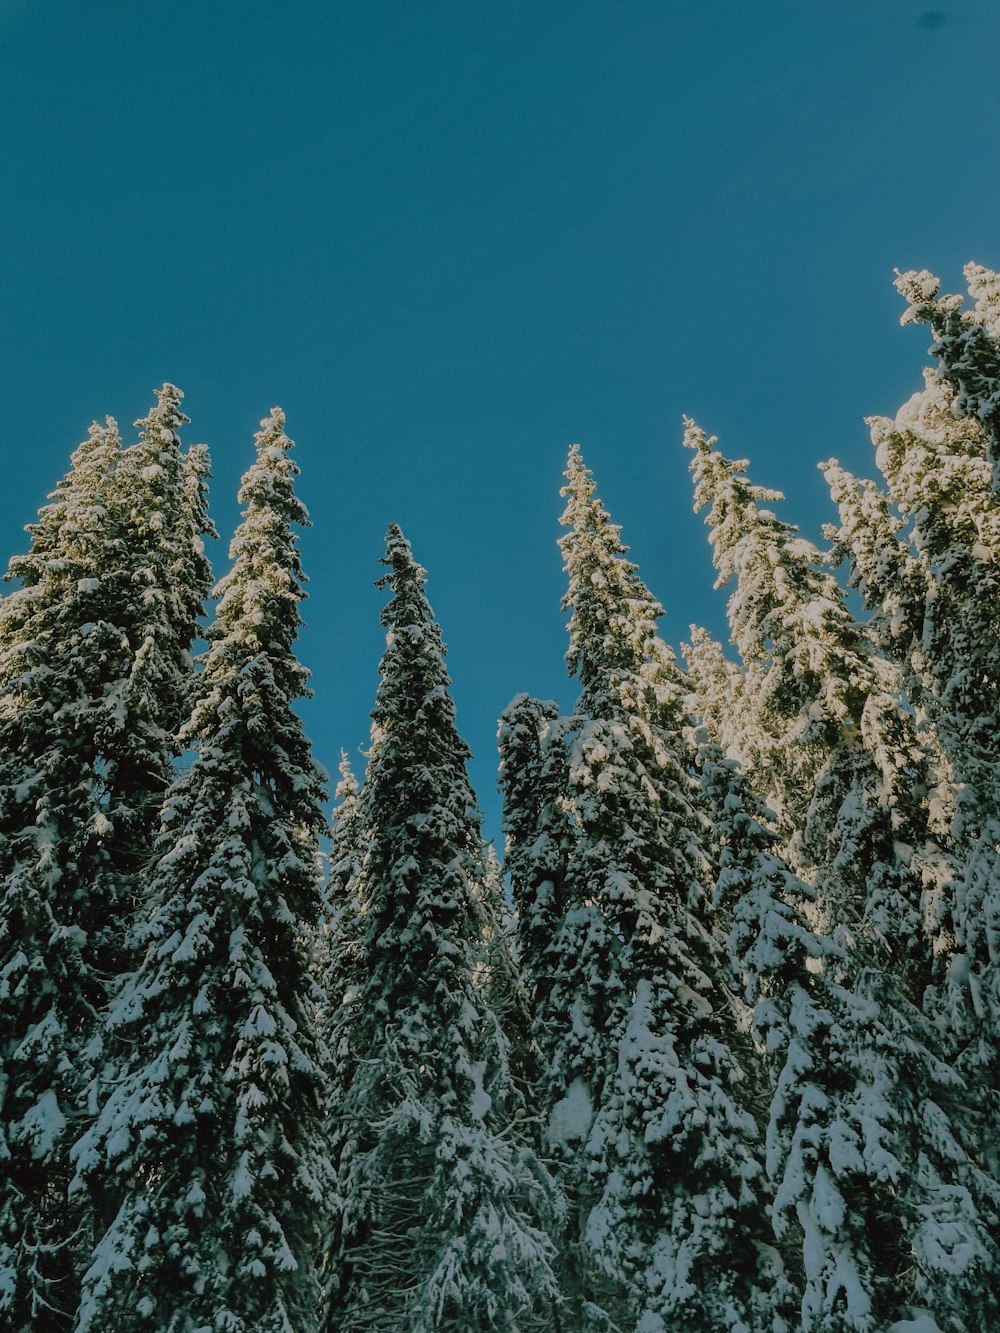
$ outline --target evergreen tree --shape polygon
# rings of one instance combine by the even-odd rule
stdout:
[[[577,727],[569,732],[568,787],[577,832],[565,878],[564,910],[556,941],[559,964],[551,996],[550,1143],[566,1160],[562,1174],[580,1229],[576,1296],[584,1309],[584,1327],[631,1326],[645,1333],[692,1327],[731,1329],[771,1325],[776,1281],[758,1247],[761,1209],[755,1121],[738,1095],[743,1073],[734,1055],[733,1013],[713,932],[694,760],[686,740],[685,687],[670,651],[655,634],[661,609],[642,583],[594,489],[577,449],[570,453],[562,545],[570,584],[564,605],[571,612],[568,663],[581,682]]]
[[[559,963],[555,940],[565,908],[565,880],[576,834],[568,796],[567,719],[560,719],[555,702],[541,702],[522,694],[515,698],[500,717],[500,784],[503,797],[504,867],[510,878],[516,919],[517,956],[530,1017],[531,1039],[543,1071],[551,1065],[555,1036],[551,996]],[[543,1102],[549,1092],[539,1089]]]
[[[796,867],[814,892],[813,922],[832,947],[825,947],[824,976],[867,1013],[860,1021],[820,1021],[810,1044],[809,1059],[829,1062],[824,1070],[787,1062],[771,1123],[795,1104],[798,1133],[809,1135],[809,1152],[795,1166],[795,1138],[785,1140],[788,1155],[768,1158],[772,1172],[781,1174],[775,1212],[799,1215],[805,1272],[803,1315],[807,1328],[868,1330],[916,1305],[932,1310],[942,1328],[959,1329],[972,1311],[987,1320],[995,1309],[984,1275],[995,1269],[995,1192],[963,1142],[960,1082],[936,1054],[936,1036],[921,1010],[932,968],[934,915],[922,899],[926,869],[939,863],[922,798],[927,789],[925,764],[910,717],[897,700],[895,669],[872,653],[831,575],[818,567],[815,550],[763,505],[779,497],[749,483],[742,463],[727,462],[693,423],[687,424],[699,506],[708,508],[720,581],[737,580],[730,602],[732,632],[747,671],[745,748],[764,791],[779,802],[781,826]],[[818,1080],[827,1087],[820,1098],[807,1090]]]
[[[104,769],[108,738],[117,732],[119,695],[110,687],[129,672],[128,646],[118,615],[115,482],[122,444],[110,417],[74,452],[71,469],[31,528],[31,552],[11,561],[10,574],[22,583],[0,605],[0,1104],[0,1311],[7,1328],[66,1329],[76,1302],[76,1272],[89,1221],[85,1212],[67,1206],[68,1146],[84,1115],[89,1071],[98,1056],[92,1042],[108,974],[118,963],[112,926],[122,909],[123,886],[108,849],[118,808],[109,811]]]
[[[969,265],[966,271],[972,293],[977,299],[972,311],[963,310],[963,297],[956,295],[940,295],[940,281],[927,271],[900,273],[896,286],[910,304],[903,317],[902,323],[923,322],[929,324],[936,338],[930,351],[938,358],[941,375],[953,390],[955,414],[981,424],[986,440],[986,456],[991,468],[994,489],[1000,489],[1000,342],[996,335],[997,275],[979,266]]]
[[[876,417],[870,424],[885,493],[830,463],[825,470],[840,511],[837,552],[851,560],[852,578],[873,608],[876,630],[902,669],[904,682],[933,758],[933,813],[938,829],[948,837],[955,872],[941,876],[938,912],[942,925],[939,970],[927,1007],[942,1023],[950,1052],[971,1086],[970,1107],[982,1156],[994,1177],[1000,1177],[1000,1093],[1000,934],[1000,826],[996,814],[1000,793],[1000,715],[996,706],[1000,681],[1000,581],[1000,506],[997,499],[1000,346],[996,318],[996,274],[971,264],[965,271],[976,305],[966,312],[958,296],[940,296],[938,280],[925,272],[902,274],[896,286],[911,303],[903,321],[926,321],[934,330],[938,368],[925,372],[925,388],[906,403],[893,421]]]
[[[538,1075],[538,1062],[531,1040],[531,1007],[521,968],[517,934],[517,920],[507,896],[502,868],[492,845],[486,848],[485,868],[481,898],[484,915],[484,960],[480,971],[485,1000],[489,1010],[497,1019],[499,1037],[506,1047],[506,1058],[501,1067],[502,1072],[510,1074],[511,1088],[503,1093],[505,1100],[520,1099],[523,1104],[522,1114],[528,1114],[533,1107]]]
[[[121,987],[110,1012],[109,1028],[121,1069],[95,1125],[74,1149],[82,1177],[113,1176],[123,1199],[87,1271],[77,1329],[178,1333],[211,1328],[237,1333],[307,1333],[319,1323],[316,1257],[330,1185],[323,1139],[324,1086],[313,1036],[306,930],[320,913],[317,851],[324,785],[291,702],[306,693],[306,673],[292,655],[303,585],[293,525],[305,523],[305,512],[293,492],[294,467],[281,411],[275,408],[256,437],[257,459],[243,479],[244,518],[231,546],[232,569],[217,587],[219,601],[193,711],[182,733],[195,758],[170,788],[148,883],[148,909],[134,929],[142,960]]]
[[[358,784],[346,753],[342,752],[335,797],[338,803],[333,816],[324,912],[317,940],[315,969],[319,992],[316,1024],[318,1037],[327,1059],[328,1103],[324,1138],[336,1178],[346,1134],[342,1103],[357,1067],[354,1040],[364,976],[364,904],[362,898],[365,854]],[[334,1258],[340,1202],[334,1191],[329,1210],[329,1232],[324,1241],[325,1306],[336,1308],[340,1272]]]
[[[360,896],[363,882],[365,849],[362,833],[358,783],[346,753],[341,752],[340,780],[335,790],[337,804],[332,823],[325,911],[319,936],[317,976],[321,995],[318,1023],[330,1061],[330,1080],[346,1087],[348,1069],[353,1065],[349,1055],[350,1035],[355,1022],[357,1001],[363,980],[364,905]],[[336,1117],[340,1098],[332,1091],[331,1104]]]
[[[506,1101],[505,1046],[476,975],[485,963],[483,885],[486,872],[475,801],[466,775],[467,748],[457,733],[441,637],[424,592],[424,576],[399,528],[389,528],[385,561],[392,598],[382,614],[388,637],[375,708],[372,751],[360,800],[366,859],[362,894],[365,905],[364,978],[354,1039],[358,1065],[343,1103],[348,1140],[340,1167],[342,1292],[330,1324],[343,1332],[467,1333],[472,1329],[520,1330],[551,1327],[550,1308],[556,1292],[550,1265],[552,1246],[538,1222],[550,1196],[546,1177]]]
[[[166,485],[167,468],[137,461],[142,444],[123,451],[117,426],[110,417],[78,449],[70,472],[31,528],[31,551],[11,561],[10,574],[22,583],[0,610],[0,690],[5,698],[0,736],[3,907],[0,912],[2,1025],[4,1174],[0,1181],[0,1306],[16,1327],[67,1328],[77,1302],[78,1276],[98,1214],[110,1205],[103,1186],[92,1200],[67,1203],[68,1147],[93,1113],[93,1083],[101,1070],[100,1014],[109,982],[127,963],[121,928],[136,900],[135,874],[149,854],[154,819],[168,778],[174,727],[191,665],[186,657],[205,590],[204,450],[185,455],[171,429],[169,460],[178,485]],[[143,568],[138,525],[154,523],[172,534],[173,565],[168,571]],[[152,694],[135,687],[156,663],[148,641],[170,634],[175,645],[175,672]]]
[[[742,670],[727,658],[721,645],[703,628],[690,626],[690,644],[682,645],[686,675],[690,688],[688,707],[692,717],[698,720],[705,733],[698,743],[703,746],[706,738],[711,746],[717,746],[730,758],[741,757],[741,725],[745,709],[743,697],[744,683]]]
[[[178,731],[190,712],[194,676],[190,652],[196,637],[212,577],[202,538],[217,535],[207,515],[208,452],[202,444],[182,451],[179,431],[189,419],[179,408],[184,394],[168,382],[155,392],[156,405],[136,424],[140,438],[122,454],[118,491],[124,514],[120,561],[128,596],[127,631],[132,653],[131,667],[120,694],[122,714],[115,751],[108,758],[108,783],[132,798],[132,805],[119,810],[117,843],[129,872],[145,866],[156,833],[164,794],[173,776],[173,762],[178,753]]]
[[[718,815],[715,828],[720,850],[715,902],[731,921],[728,942],[731,967],[751,1012],[751,1029],[761,1051],[770,1087],[766,1159],[777,1195],[772,1210],[777,1243],[802,1296],[798,1326],[802,1333],[874,1327],[871,1293],[878,1280],[869,1240],[870,1217],[859,1228],[852,1214],[870,1201],[865,1171],[896,1172],[897,1164],[886,1150],[882,1119],[891,1120],[891,1089],[857,1057],[861,1036],[878,1013],[835,982],[825,968],[839,953],[829,936],[820,936],[807,925],[813,893],[786,865],[765,808],[731,761],[716,753],[705,760],[703,778],[709,803]]]

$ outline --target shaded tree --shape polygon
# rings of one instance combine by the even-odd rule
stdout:
[[[121,1193],[120,1207],[94,1251],[76,1328],[171,1332],[205,1327],[259,1333],[303,1333],[319,1324],[319,1285],[315,1264],[331,1185],[322,1134],[326,1092],[313,1032],[308,930],[318,920],[320,901],[317,840],[322,826],[323,780],[292,704],[306,692],[306,672],[293,656],[303,581],[293,528],[307,517],[292,488],[296,473],[281,411],[275,408],[256,437],[257,456],[239,491],[245,514],[231,546],[232,568],[217,587],[218,605],[192,714],[182,733],[195,758],[169,790],[147,885],[147,907],[133,930],[141,961],[117,991],[107,1023],[119,1070],[95,1124],[74,1149],[82,1180],[109,1175]]]
[[[456,728],[441,635],[424,593],[424,576],[399,528],[388,529],[385,584],[393,594],[382,615],[388,635],[375,707],[371,756],[359,801],[365,842],[363,982],[354,1039],[357,1067],[343,1101],[347,1140],[341,1163],[341,1292],[330,1320],[339,1330],[419,1333],[487,1327],[502,1330],[550,1327],[549,1310],[557,1294],[551,1267],[552,1247],[543,1227],[551,1190],[508,1095],[507,1046],[476,975],[486,962],[483,890],[487,874],[478,813],[466,771],[468,751]]]

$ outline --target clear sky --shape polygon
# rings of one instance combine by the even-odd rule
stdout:
[[[520,689],[573,703],[564,671],[557,496],[567,445],[577,440],[646,580],[667,606],[666,637],[678,644],[692,620],[723,627],[701,520],[692,514],[679,417],[687,411],[790,498],[782,513],[815,538],[830,513],[815,462],[830,455],[870,472],[865,414],[891,412],[919,385],[928,331],[899,328],[892,267],[931,267],[955,291],[967,259],[1000,268],[1000,11],[995,0],[334,0],[170,0],[0,0],[0,236],[5,326],[0,342],[5,428],[0,547],[6,560],[92,419],[113,413],[128,430],[165,379],[185,390],[189,441],[206,440],[214,458],[213,513],[227,539],[236,518],[234,495],[259,420],[276,403],[286,409],[314,526],[303,541],[311,592],[301,650],[317,692],[304,711],[322,763],[365,744],[382,640],[376,579],[386,524],[398,521],[412,541],[448,642],[461,728],[476,753],[473,775],[493,833],[497,832],[495,717]]]

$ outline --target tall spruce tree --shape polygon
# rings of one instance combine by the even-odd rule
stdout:
[[[110,980],[128,963],[121,932],[137,896],[135,876],[149,854],[154,819],[169,775],[176,720],[187,692],[190,646],[208,581],[201,537],[211,528],[204,514],[205,451],[182,452],[177,434],[179,392],[166,385],[158,397],[174,404],[160,430],[157,467],[143,454],[143,441],[123,451],[115,421],[95,426],[74,456],[71,470],[31,529],[31,551],[9,565],[22,586],[5,599],[0,616],[0,688],[3,698],[0,744],[0,873],[2,880],[0,994],[3,1103],[0,1190],[0,1310],[14,1328],[66,1329],[78,1302],[79,1274],[108,1191],[67,1202],[68,1148],[93,1113],[94,1084],[102,1065],[99,1017]],[[174,671],[153,692],[136,687],[156,666],[149,642],[172,635]],[[140,527],[170,534],[171,569],[144,561]],[[143,425],[159,421],[157,407]]]
[[[499,732],[500,768],[505,843],[504,870],[510,878],[516,923],[517,959],[530,1017],[530,1037],[543,1074],[551,1065],[557,1025],[552,1005],[552,991],[560,964],[556,947],[558,929],[565,910],[565,879],[576,834],[568,793],[568,759],[566,745],[567,719],[559,718],[557,705],[553,701],[541,702],[523,694],[516,696],[501,715]],[[536,1099],[547,1104],[548,1088],[541,1088]]]
[[[476,976],[485,961],[483,887],[486,871],[479,816],[465,769],[469,751],[457,733],[440,632],[424,594],[424,575],[398,527],[389,528],[385,561],[392,597],[382,614],[388,637],[373,717],[373,745],[359,805],[365,842],[363,980],[354,1036],[358,1065],[343,1103],[348,1140],[341,1164],[341,1293],[329,1325],[343,1333],[466,1333],[472,1329],[519,1330],[550,1327],[556,1288],[550,1265],[553,1248],[540,1223],[551,1193],[544,1173],[506,1098],[505,1045]]]
[[[364,978],[364,903],[362,898],[365,855],[358,782],[346,753],[342,752],[335,797],[338,803],[333,815],[324,908],[315,950],[315,971],[318,989],[316,1019],[317,1034],[326,1057],[328,1092],[324,1140],[336,1181],[347,1132],[343,1111],[344,1096],[356,1071],[355,1033]],[[341,1276],[335,1257],[340,1201],[335,1190],[327,1212],[323,1252],[324,1306],[336,1309]]]
[[[131,667],[120,693],[122,716],[115,751],[108,758],[108,783],[124,795],[117,819],[119,853],[132,873],[146,864],[158,826],[163,796],[173,776],[173,762],[179,751],[178,733],[190,710],[194,677],[190,655],[211,583],[211,569],[205,553],[204,537],[217,535],[207,513],[208,454],[204,444],[181,449],[180,429],[190,420],[181,410],[182,392],[167,382],[155,393],[156,405],[136,423],[140,438],[122,454],[118,492],[124,523],[121,563],[128,597],[128,633],[132,654]]]
[[[921,1010],[933,969],[935,915],[923,899],[926,868],[941,861],[925,815],[926,765],[910,716],[898,701],[895,669],[873,653],[831,575],[819,567],[816,551],[764,506],[779,497],[749,483],[743,464],[726,461],[700,429],[688,422],[686,441],[693,450],[697,505],[707,508],[720,582],[736,579],[730,605],[732,633],[747,672],[745,737],[752,772],[778,808],[785,846],[815,895],[813,922],[830,944],[823,966],[825,978],[868,1009],[869,1021],[818,1025],[809,1058],[829,1062],[825,1071],[787,1060],[772,1114],[772,1142],[781,1142],[776,1123],[796,1103],[799,1132],[809,1132],[809,1153],[796,1161],[796,1138],[785,1138],[786,1152],[769,1157],[778,1185],[776,1213],[799,1217],[805,1274],[802,1317],[807,1328],[866,1330],[903,1317],[911,1307],[932,1313],[941,1328],[958,1330],[973,1311],[981,1321],[995,1317],[995,1301],[987,1276],[996,1267],[995,1188],[977,1164],[963,1127],[962,1083],[939,1057],[936,1035]],[[823,1097],[807,1091],[822,1073]]]
[[[195,759],[169,790],[148,885],[148,907],[133,932],[144,955],[115,998],[108,1022],[121,1070],[93,1128],[74,1149],[82,1178],[111,1175],[123,1196],[85,1277],[77,1329],[186,1333],[197,1328],[247,1333],[307,1333],[319,1325],[318,1249],[331,1185],[323,1141],[324,1084],[313,1034],[306,928],[317,921],[320,905],[317,840],[322,827],[323,781],[291,703],[306,692],[306,673],[293,655],[303,580],[292,526],[305,523],[305,511],[293,493],[294,465],[281,411],[275,408],[256,437],[257,456],[240,489],[245,515],[231,546],[232,569],[217,587],[219,601],[193,711],[182,733]]]
[[[332,821],[325,908],[317,952],[317,977],[320,993],[319,1028],[330,1063],[331,1094],[330,1103],[334,1119],[338,1121],[340,1096],[333,1090],[335,1084],[342,1093],[353,1067],[350,1049],[358,999],[363,980],[364,904],[361,897],[365,856],[358,783],[346,753],[342,753],[335,796],[338,802]]]
[[[522,1114],[528,1114],[534,1107],[539,1072],[537,1054],[531,1039],[531,1007],[521,965],[516,916],[508,899],[503,869],[492,845],[487,847],[481,900],[484,912],[484,962],[479,970],[480,981],[488,1008],[498,1021],[498,1033],[506,1048],[506,1058],[500,1068],[501,1075],[510,1078],[510,1087],[502,1093],[512,1107],[518,1099],[523,1103]]]
[[[565,1159],[561,1175],[574,1210],[569,1240],[579,1255],[573,1292],[586,1328],[630,1327],[649,1333],[695,1326],[728,1329],[768,1325],[775,1316],[776,1280],[759,1248],[761,1207],[756,1125],[738,1090],[744,1075],[734,1054],[733,1014],[713,933],[694,762],[686,740],[685,687],[672,655],[655,631],[661,608],[643,585],[595,491],[593,480],[575,447],[569,458],[562,546],[570,584],[564,605],[571,613],[568,664],[582,685],[575,727],[568,731],[568,791],[576,832],[565,874],[563,913],[556,938],[558,964],[551,995],[550,1144]]]
[[[743,697],[744,679],[742,669],[726,657],[722,646],[702,627],[690,626],[691,642],[682,645],[686,674],[690,687],[688,707],[692,717],[697,719],[706,734],[700,741],[701,746],[707,740],[711,745],[719,747],[726,756],[738,759],[741,755],[741,726],[745,708]]]
[[[830,463],[825,471],[839,509],[838,552],[850,558],[853,578],[875,613],[876,629],[903,670],[905,686],[936,760],[934,792],[938,821],[950,835],[955,871],[950,882],[942,878],[939,911],[945,931],[940,978],[929,1004],[943,1022],[951,1051],[973,1089],[983,1155],[995,1177],[1000,1175],[1000,931],[1000,822],[997,818],[1000,763],[1000,505],[997,493],[1000,458],[1000,340],[996,317],[996,275],[976,265],[966,269],[975,306],[964,312],[960,297],[939,295],[939,281],[926,272],[902,274],[897,285],[910,304],[903,321],[926,321],[933,328],[938,369],[925,373],[925,385],[892,420],[877,418],[870,422],[885,493]]]
[[[0,605],[0,784],[0,950],[0,1320],[11,1329],[65,1330],[76,1305],[80,1254],[88,1235],[88,1212],[68,1205],[69,1147],[87,1108],[86,1091],[94,1058],[93,1037],[105,995],[105,977],[118,963],[111,926],[122,911],[123,888],[106,846],[110,829],[102,769],[105,737],[116,731],[118,696],[108,686],[128,675],[129,653],[114,587],[118,557],[114,489],[122,442],[110,418],[75,451],[70,471],[30,529],[31,551],[11,562],[10,575],[22,582]]]

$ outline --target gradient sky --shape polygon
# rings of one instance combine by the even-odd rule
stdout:
[[[815,538],[831,513],[815,463],[834,454],[855,470],[871,471],[865,414],[891,412],[919,385],[928,331],[899,328],[892,267],[931,267],[956,291],[967,259],[1000,268],[1000,11],[995,0],[471,0],[151,1],[0,0],[0,245],[6,320],[0,347],[6,421],[0,547],[6,560],[92,419],[113,413],[128,430],[165,379],[185,390],[189,441],[206,440],[214,458],[213,513],[227,540],[236,518],[235,493],[259,421],[276,402],[285,408],[314,525],[302,542],[312,593],[301,648],[317,693],[303,708],[322,763],[365,744],[382,643],[377,563],[387,523],[398,522],[412,541],[448,642],[461,728],[476,753],[473,774],[492,834],[497,832],[495,717],[520,689],[571,704],[576,690],[565,678],[558,493],[567,445],[577,440],[648,584],[667,605],[666,637],[678,644],[692,620],[723,628],[701,517],[693,516],[679,418],[687,411],[790,499],[781,512]]]

